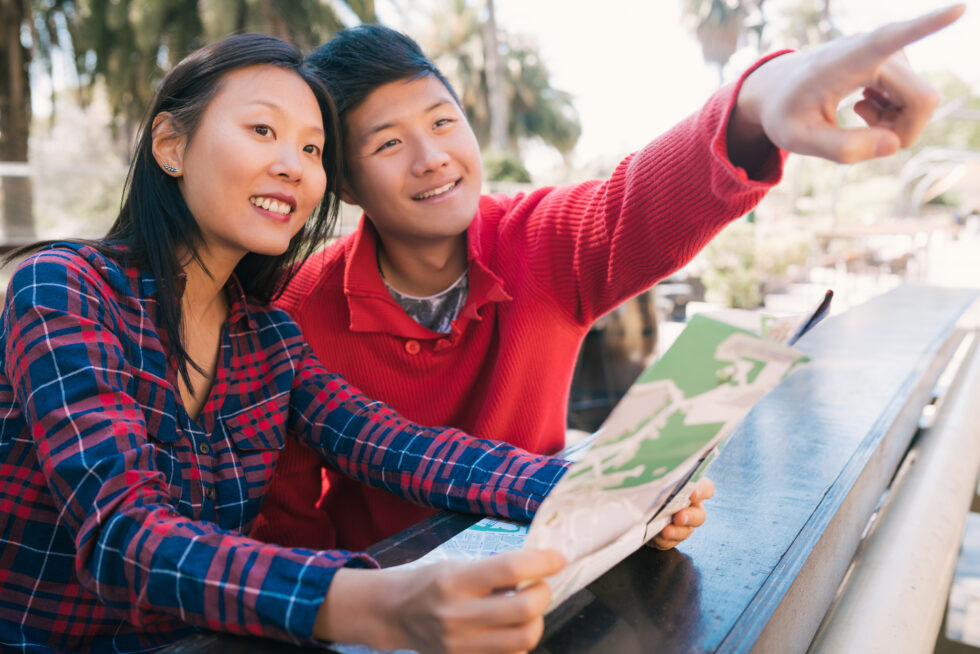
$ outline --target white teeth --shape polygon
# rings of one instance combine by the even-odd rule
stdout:
[[[252,196],[249,199],[252,204],[263,209],[286,215],[292,212],[292,207],[287,203],[276,200],[272,198],[261,196]]]
[[[422,200],[442,194],[450,190],[458,183],[454,181],[443,186],[414,196],[414,199]]]

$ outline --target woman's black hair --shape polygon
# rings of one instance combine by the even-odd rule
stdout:
[[[319,78],[304,63],[298,50],[283,40],[264,34],[240,34],[204,47],[188,55],[165,76],[141,122],[134,156],[128,173],[121,210],[104,239],[86,243],[124,264],[148,268],[157,282],[160,317],[170,355],[186,385],[191,388],[188,365],[202,371],[190,358],[183,345],[179,293],[179,277],[186,262],[177,260],[182,251],[203,266],[198,251],[201,233],[179,190],[177,180],[163,171],[152,154],[152,123],[160,112],[169,112],[176,127],[190,140],[209,104],[218,93],[224,74],[248,66],[269,65],[296,72],[307,83],[319,104],[326,136],[322,157],[327,179],[326,195],[282,255],[245,254],[234,271],[246,294],[267,303],[280,295],[296,268],[295,264],[313,253],[331,234],[339,210],[341,150],[337,113],[332,98]],[[41,243],[16,250],[9,258],[19,257],[47,244]]]

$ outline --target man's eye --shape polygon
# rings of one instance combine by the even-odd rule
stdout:
[[[434,126],[437,127],[441,127],[452,123],[456,121],[453,120],[448,118],[443,118],[436,121]]]

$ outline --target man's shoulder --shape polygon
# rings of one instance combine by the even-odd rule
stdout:
[[[332,284],[342,286],[346,263],[354,234],[349,234],[334,241],[299,264],[281,296],[274,304],[292,313]]]

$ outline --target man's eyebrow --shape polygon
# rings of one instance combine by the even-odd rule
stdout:
[[[374,126],[367,130],[361,140],[363,142],[365,141],[373,135],[398,125],[398,121],[390,121]],[[443,105],[450,104],[449,99],[439,99],[424,110],[424,113],[429,113]]]

